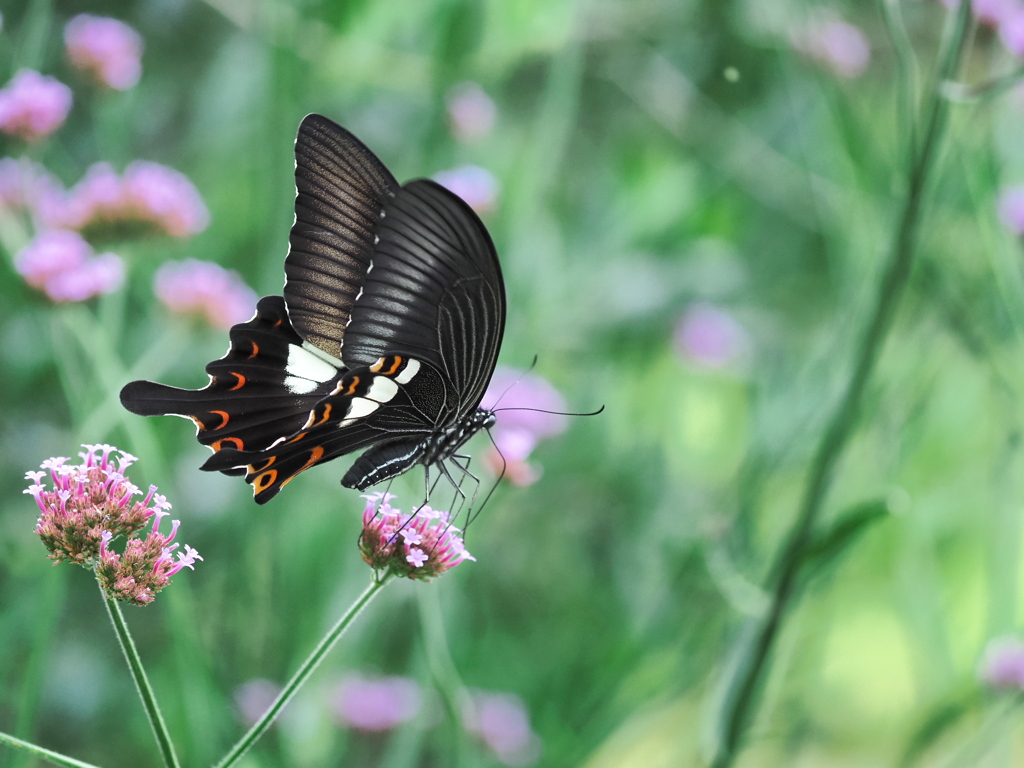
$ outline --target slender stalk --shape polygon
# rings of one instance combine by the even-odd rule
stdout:
[[[926,184],[935,160],[948,118],[949,102],[942,93],[942,85],[955,75],[962,57],[969,10],[969,3],[962,3],[948,26],[935,85],[930,92],[923,134],[918,134],[920,142],[908,152],[909,163],[906,194],[886,267],[882,277],[875,305],[865,330],[845,392],[823,434],[810,467],[805,493],[789,538],[780,552],[772,571],[773,586],[769,609],[754,632],[751,643],[734,671],[724,705],[722,735],[711,768],[727,768],[733,764],[749,718],[755,706],[756,693],[769,665],[769,658],[793,594],[806,549],[837,464],[856,424],[865,387],[878,360],[911,271]]]
[[[388,582],[393,577],[388,573],[371,583],[328,632],[286,685],[267,711],[234,746],[222,760],[216,764],[215,768],[228,768],[236,763],[263,734],[270,726],[281,711],[291,700],[300,688],[308,679],[323,659],[332,649],[345,631],[364,608]]]
[[[177,757],[153,691],[143,668],[142,663],[117,600],[107,599],[104,594],[104,600],[110,618],[154,733],[164,764],[168,768],[181,768]]]
[[[442,618],[440,594],[435,584],[431,588],[418,590],[417,601],[423,628],[429,666],[447,716],[451,741],[451,752],[447,755],[448,764],[454,768],[466,765],[467,759],[464,747],[464,736],[463,718],[468,699],[468,695],[450,651]]]
[[[9,747],[26,750],[29,755],[54,764],[74,768],[98,768],[96,766],[44,748],[2,732],[0,732],[0,743]]]

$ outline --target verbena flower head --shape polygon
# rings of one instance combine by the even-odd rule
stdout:
[[[992,640],[986,647],[978,668],[978,676],[981,681],[991,687],[1024,691],[1024,641],[1015,637],[1004,637]]]
[[[481,407],[487,409],[498,408],[495,425],[490,431],[495,446],[484,452],[483,461],[498,475],[504,468],[505,475],[512,483],[522,486],[530,485],[540,477],[540,469],[526,460],[540,441],[560,434],[566,428],[567,418],[557,413],[546,413],[542,411],[564,411],[566,407],[564,399],[557,389],[541,376],[498,365],[481,402]]]
[[[491,172],[479,166],[473,165],[465,165],[453,169],[439,172],[432,177],[435,181],[460,197],[478,213],[490,212],[496,208],[500,188],[500,184]]]
[[[858,27],[831,14],[822,14],[803,27],[792,31],[789,39],[793,48],[807,57],[825,66],[838,76],[852,79],[860,76],[866,70],[871,58],[870,42]]]
[[[130,214],[138,219],[154,223],[170,235],[176,237],[186,237],[203,231],[209,223],[209,213],[194,185],[181,172],[154,162],[144,161],[134,161],[126,168],[123,178],[122,203]]]
[[[461,141],[468,141],[487,135],[492,129],[496,121],[497,111],[495,103],[477,82],[464,82],[454,86],[447,92],[446,103],[449,120],[454,137]]]
[[[465,548],[458,528],[453,527],[448,512],[434,510],[424,504],[411,515],[404,514],[390,505],[393,494],[379,492],[363,496],[367,501],[363,516],[364,527],[359,539],[359,547],[364,560],[376,570],[412,579],[427,580],[439,575],[466,560],[476,560]]]
[[[122,260],[112,252],[94,255],[91,247],[79,233],[68,230],[48,230],[40,233],[24,248],[15,255],[15,268],[30,285],[44,291],[51,300],[59,302],[83,301],[94,296],[115,291],[124,281],[124,268]]]
[[[737,360],[745,353],[748,346],[748,338],[743,328],[727,310],[711,304],[699,302],[688,307],[676,326],[674,340],[676,351],[686,360],[708,368],[722,368]]]
[[[257,299],[256,293],[248,287],[237,273],[210,262],[189,259],[182,262],[165,262],[157,271],[154,278],[154,291],[157,297],[168,309],[177,314],[201,314],[215,327],[228,328],[252,317]]]
[[[28,472],[25,477],[33,482],[25,492],[33,497],[40,511],[35,530],[55,562],[70,562],[94,569],[107,597],[141,605],[149,603],[177,571],[202,559],[194,549],[186,545],[183,553],[174,553],[178,546],[172,543],[180,523],[173,521],[169,534],[159,533],[161,519],[168,514],[171,506],[153,485],[145,496],[127,477],[124,472],[136,461],[135,457],[110,445],[86,445],[79,464],[70,464],[68,457],[54,457],[43,462],[40,471]],[[124,553],[118,555],[109,545],[118,535],[129,538]],[[144,539],[134,537],[151,522],[151,530]]]
[[[467,730],[476,736],[491,749],[499,761],[508,766],[525,766],[536,762],[540,755],[540,741],[530,726],[528,712],[521,698],[513,694],[481,691],[473,691],[469,705],[464,713],[464,720]]]
[[[1005,187],[1000,193],[997,204],[999,218],[1006,227],[1016,235],[1020,236],[1024,235],[1024,185]]]
[[[133,28],[117,19],[81,14],[71,19],[65,27],[64,36],[67,55],[73,66],[91,75],[101,84],[117,90],[127,90],[137,83],[141,75],[141,57],[143,49],[143,39]]]
[[[18,136],[26,140],[35,140],[49,135],[63,124],[72,106],[72,94],[69,87],[57,80],[30,69],[21,69],[0,92],[0,132]]]
[[[1024,8],[1018,5],[1003,13],[998,23],[998,29],[999,37],[1005,49],[1018,59],[1024,58]]]
[[[338,720],[343,724],[354,729],[367,732],[380,732],[390,730],[415,718],[421,708],[422,696],[419,685],[413,679],[397,676],[373,677],[350,673],[339,683],[331,694],[331,707]]]

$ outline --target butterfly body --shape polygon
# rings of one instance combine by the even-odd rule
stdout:
[[[201,468],[245,476],[262,504],[304,469],[361,449],[365,451],[343,477],[343,485],[362,490],[418,465],[444,465],[474,433],[495,423],[493,413],[478,408],[496,361],[505,321],[505,294],[496,253],[484,226],[464,201],[429,180],[415,180],[400,187],[380,161],[351,134],[320,115],[310,115],[302,122],[296,143],[296,220],[291,232],[283,296],[263,297],[252,320],[232,327],[229,353],[207,365],[210,384],[201,390],[186,390],[146,381],[131,382],[121,391],[122,404],[141,415],[180,414],[197,423],[199,441],[215,452]]]

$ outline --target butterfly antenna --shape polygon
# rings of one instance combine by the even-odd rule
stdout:
[[[503,411],[511,411],[516,410],[538,412],[552,415],[571,416],[597,416],[605,410],[605,405],[601,405],[597,410],[590,412],[563,412],[527,407],[510,407],[499,409],[492,409],[493,414]]]
[[[504,389],[495,402],[494,405],[496,407],[506,395],[510,391],[527,375],[534,369],[538,361],[538,356],[534,355],[531,363],[526,370],[519,374],[519,376]],[[495,411],[494,406],[490,410]]]

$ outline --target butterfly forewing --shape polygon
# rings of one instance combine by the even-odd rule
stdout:
[[[284,295],[293,327],[302,337],[336,358],[340,358],[345,329],[353,303],[361,288],[372,257],[374,232],[385,203],[398,189],[398,184],[372,152],[346,130],[319,115],[308,115],[300,126],[295,146],[296,216],[290,235],[290,250],[285,262],[286,281]]]

